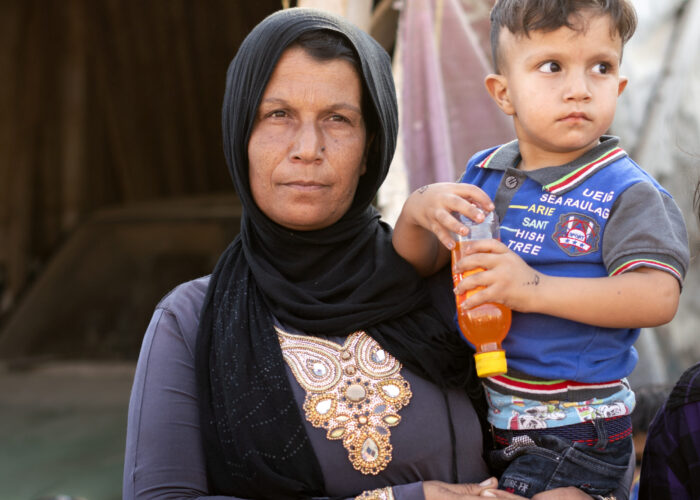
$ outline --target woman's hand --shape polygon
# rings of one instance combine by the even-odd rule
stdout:
[[[479,498],[489,491],[494,490],[498,485],[496,478],[490,478],[479,484],[452,484],[439,481],[427,481],[423,483],[423,487],[425,500],[475,500]]]
[[[569,487],[565,488],[559,488],[539,493],[533,496],[531,500],[591,500],[592,497],[575,487]],[[489,497],[513,500],[525,498],[505,491],[492,489],[486,489],[481,493],[481,497]]]
[[[525,498],[518,495],[497,489],[498,485],[497,479],[492,477],[479,484],[452,484],[439,481],[427,481],[423,483],[423,487],[425,500],[476,500],[480,498],[498,498],[514,500]],[[592,500],[590,496],[575,487],[570,487],[566,488],[560,488],[539,493],[534,496],[532,500]]]
[[[539,493],[533,496],[533,500],[590,500],[593,498],[579,489],[574,487],[569,487],[565,488],[559,488],[552,490]]]
[[[531,267],[519,256],[498,240],[489,239],[471,241],[467,243],[462,243],[461,259],[457,262],[453,271],[462,272],[480,268],[485,270],[464,277],[454,290],[455,294],[460,295],[478,287],[484,287],[464,300],[463,307],[470,309],[486,302],[493,302],[502,304],[514,310],[528,313],[537,287],[543,275]]]

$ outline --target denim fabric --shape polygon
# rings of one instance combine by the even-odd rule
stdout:
[[[549,435],[519,435],[513,438],[509,447],[491,452],[490,459],[492,467],[498,472],[502,471],[499,482],[499,488],[529,498],[539,492],[561,487],[574,486],[591,495],[605,495],[616,488],[625,474],[633,448],[631,437],[612,442],[609,441],[602,420],[595,421],[598,434],[598,441],[594,447]]]

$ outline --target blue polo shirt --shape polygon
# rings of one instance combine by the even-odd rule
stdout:
[[[520,155],[517,141],[483,151],[472,157],[460,181],[480,186],[494,201],[501,224],[501,241],[535,269],[547,275],[573,277],[599,277],[616,275],[643,266],[662,270],[671,274],[682,283],[689,261],[687,233],[681,212],[669,193],[627,156],[615,137],[603,136],[599,145],[569,164],[528,171],[519,170]],[[621,379],[630,374],[639,358],[633,346],[640,329],[603,328],[543,314],[514,312],[511,329],[503,344],[507,357],[510,375],[533,380],[563,380],[594,384]]]

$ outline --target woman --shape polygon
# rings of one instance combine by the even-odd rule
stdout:
[[[370,37],[340,20],[313,10],[289,9],[269,16],[248,35],[228,70],[222,120],[226,159],[244,209],[240,233],[221,257],[211,276],[180,285],[158,305],[144,339],[130,402],[123,498],[193,498],[216,494],[229,498],[299,498],[322,497],[394,499],[474,498],[496,481],[475,484],[489,476],[482,458],[482,433],[473,403],[481,405],[480,384],[474,379],[471,353],[454,333],[450,286],[427,286],[393,250],[389,230],[370,204],[387,172],[396,142],[397,110],[389,57]]]
[[[700,498],[700,476],[694,475],[700,465],[700,361],[686,370],[680,377],[649,425],[642,460],[638,498],[642,500],[659,499],[688,500]],[[700,220],[700,182],[697,183],[693,200],[698,220]]]

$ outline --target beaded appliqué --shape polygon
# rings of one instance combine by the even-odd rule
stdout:
[[[395,500],[391,486],[390,487],[382,488],[373,490],[365,491],[360,495],[356,496],[354,500]]]
[[[384,351],[376,341],[362,331],[351,334],[341,346],[333,342],[318,338],[289,334],[276,327],[284,358],[298,382],[307,392],[303,407],[308,421],[315,427],[326,429],[326,437],[331,440],[341,439],[354,468],[364,474],[377,474],[386,468],[392,458],[389,428],[400,424],[399,410],[410,402],[412,395],[409,383],[400,375],[401,363]]]

